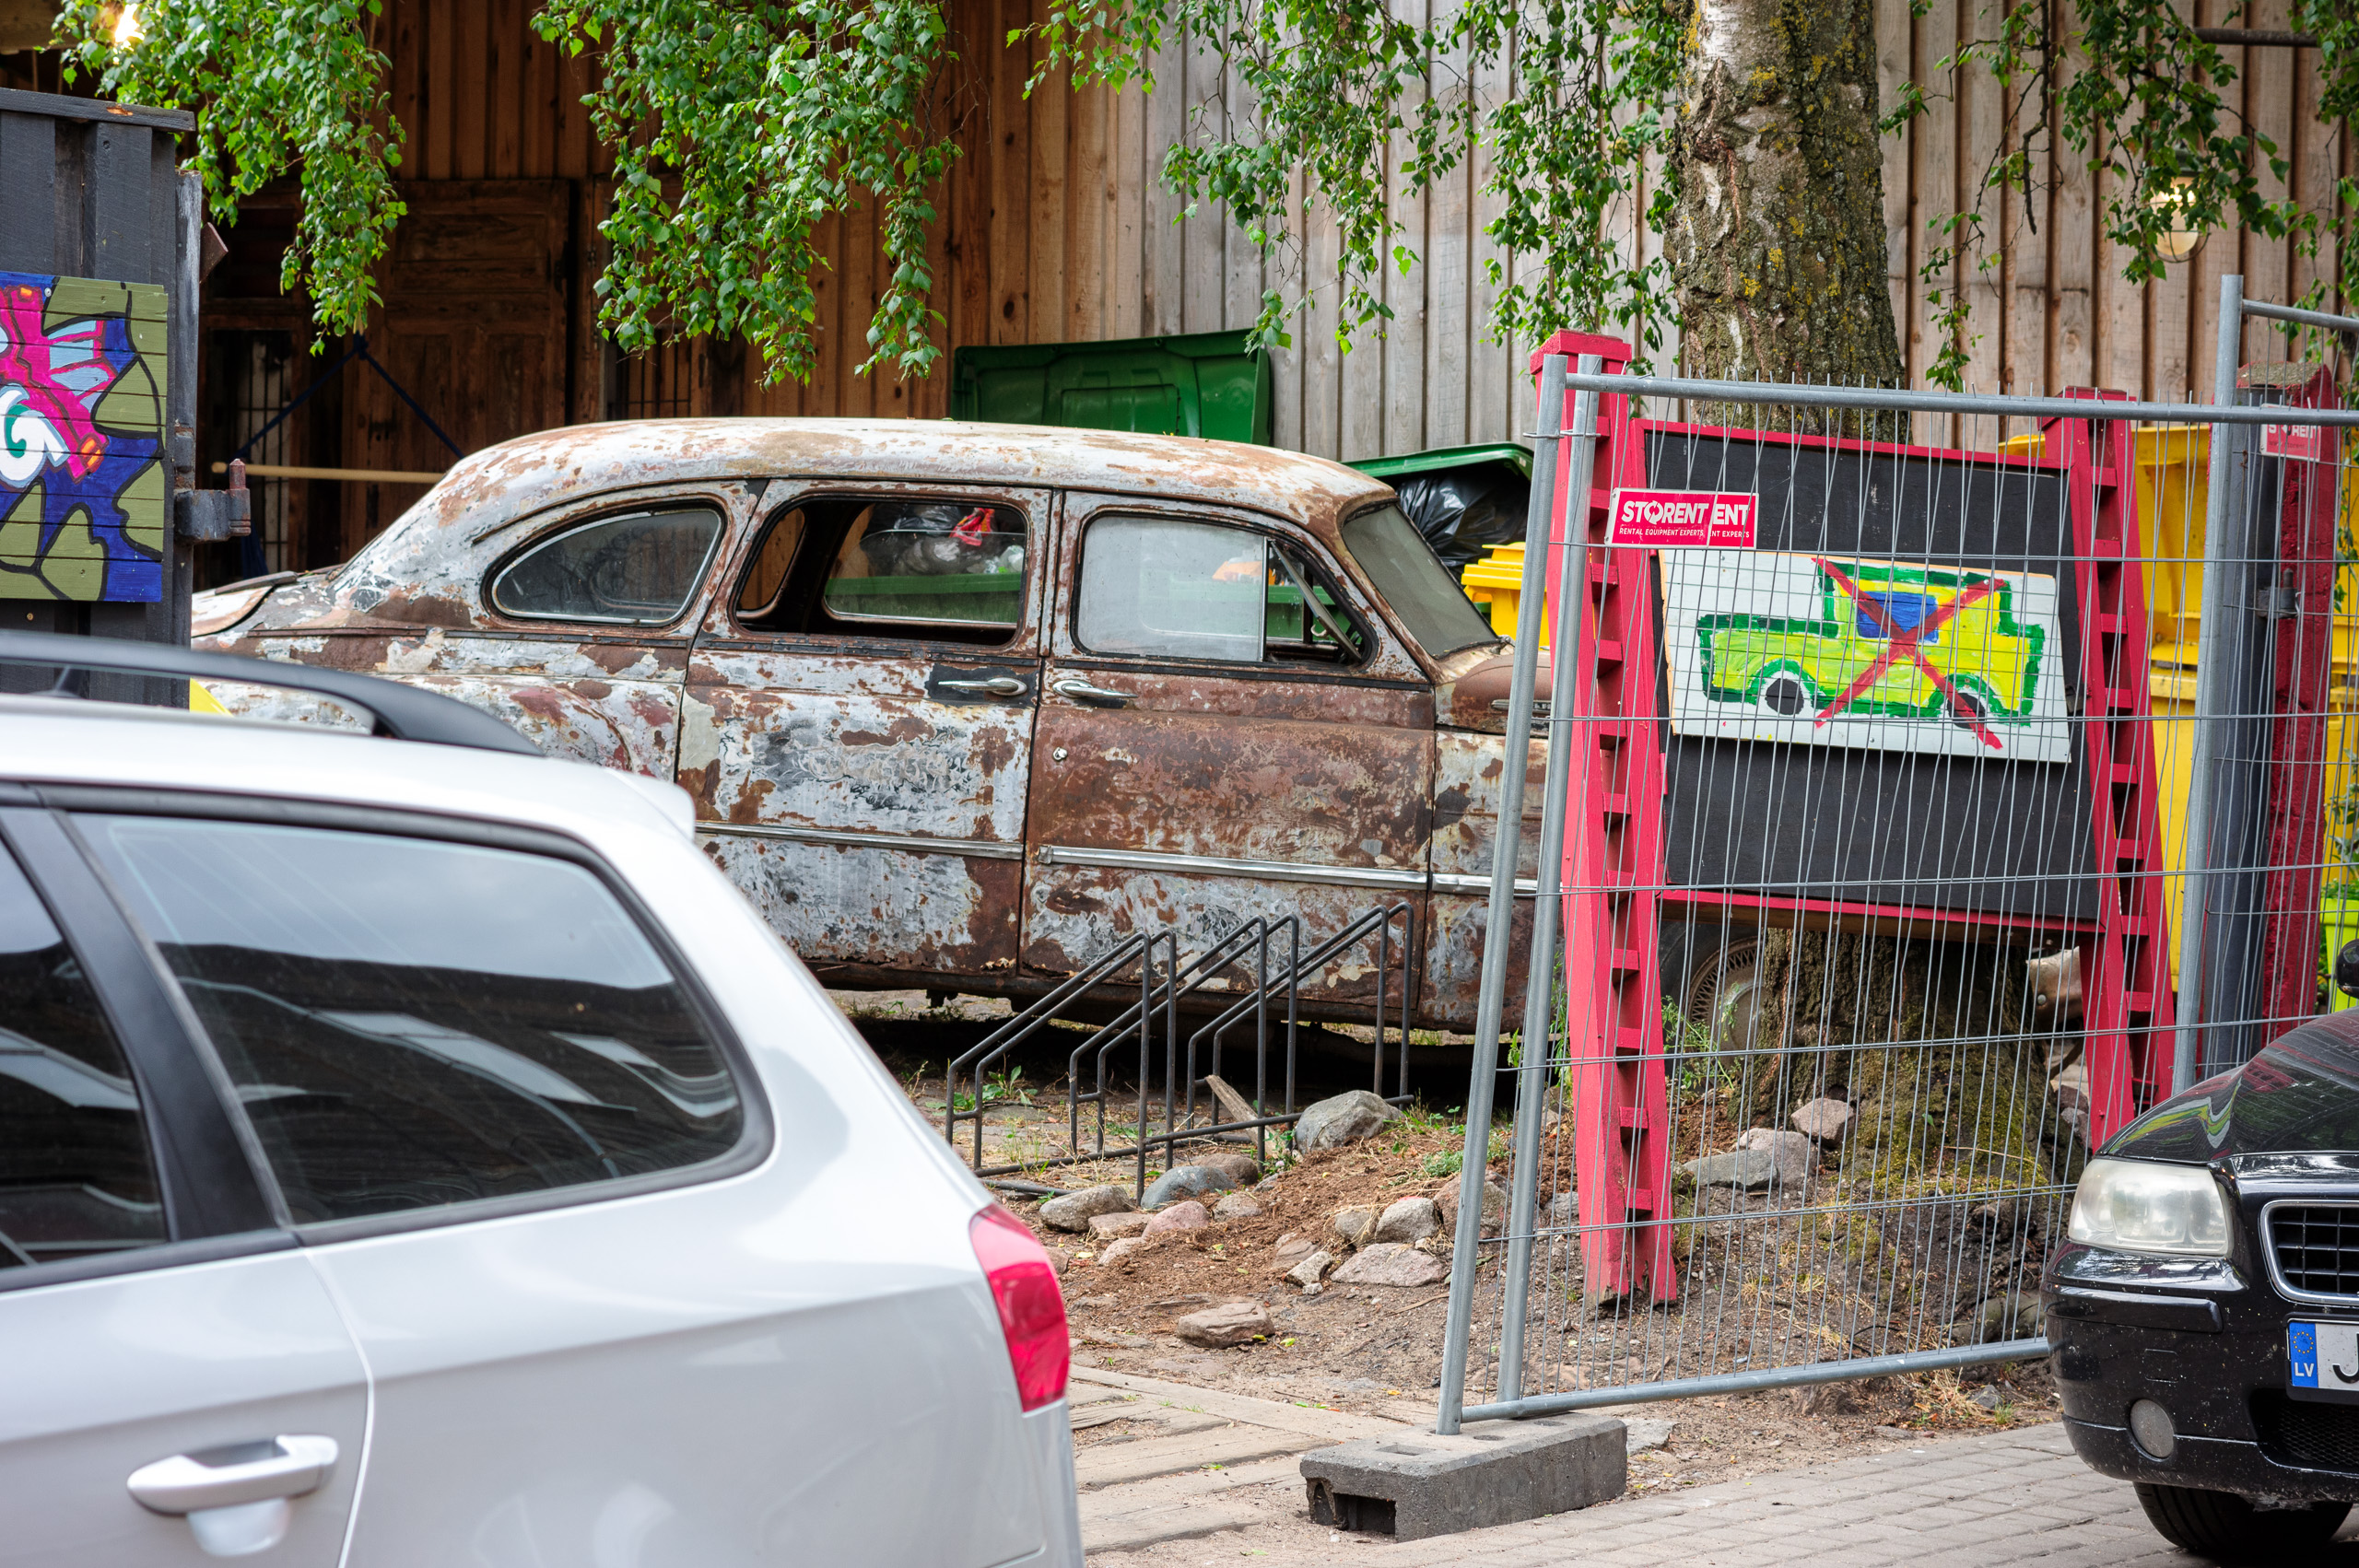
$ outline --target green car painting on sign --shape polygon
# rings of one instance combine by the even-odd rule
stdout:
[[[1759,705],[1784,718],[1848,715],[1950,720],[1978,730],[1989,723],[2027,723],[2032,714],[2046,638],[2045,627],[2016,622],[2013,585],[2005,575],[1867,562],[1836,562],[1816,558],[1820,614],[1816,617],[1725,613],[1703,614],[1696,621],[1703,691],[1708,701]]]

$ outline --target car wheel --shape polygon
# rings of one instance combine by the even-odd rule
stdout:
[[[2136,1483],[2136,1494],[2152,1525],[2165,1537],[2184,1550],[2229,1562],[2283,1561],[2283,1553],[2325,1544],[2341,1525],[2352,1505],[2347,1503],[2323,1503],[2301,1508],[2260,1510],[2238,1494],[2160,1484]]]
[[[1792,675],[1781,674],[1775,677],[1763,688],[1760,699],[1764,705],[1781,717],[1793,718],[1812,706],[1811,693],[1803,683]]]
[[[1951,708],[1950,717],[1953,723],[1962,729],[1971,731],[1985,717],[1988,711],[1986,704],[1973,692],[1960,691]]]

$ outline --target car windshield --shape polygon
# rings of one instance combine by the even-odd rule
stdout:
[[[1395,506],[1389,503],[1358,514],[1342,525],[1343,542],[1409,633],[1429,656],[1438,659],[1467,647],[1500,641],[1416,529]]]

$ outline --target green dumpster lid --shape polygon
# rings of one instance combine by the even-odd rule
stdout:
[[[1270,355],[1247,349],[1248,332],[1238,331],[1088,343],[961,346],[954,349],[949,407],[952,418],[1191,436],[1271,445],[1274,395]]]
[[[1357,461],[1347,465],[1376,479],[1390,479],[1491,462],[1504,462],[1512,464],[1524,479],[1531,478],[1532,451],[1519,443],[1496,443],[1439,449]]]

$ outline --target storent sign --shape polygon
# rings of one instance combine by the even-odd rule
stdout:
[[[1675,547],[1755,548],[1756,541],[1756,497],[1744,493],[1620,488],[1613,493],[1609,543],[1656,548]]]

